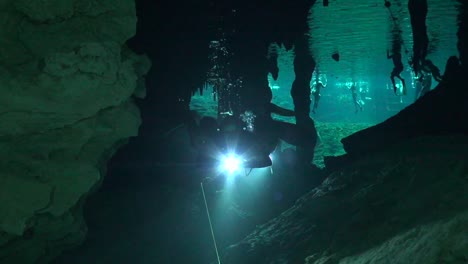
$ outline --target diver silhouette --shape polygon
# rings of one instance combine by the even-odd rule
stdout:
[[[317,81],[315,85],[312,90],[312,94],[314,98],[314,102],[312,112],[315,114],[318,107],[319,102],[321,95],[320,93],[322,88],[326,88],[325,87],[322,83],[323,82]]]
[[[405,80],[401,77],[400,73],[401,74],[403,70],[402,56],[400,52],[395,50],[394,50],[392,55],[390,56],[388,49],[387,52],[387,59],[392,59],[394,66],[393,70],[392,70],[390,78],[392,82],[395,95],[399,95],[397,93],[397,87],[395,83],[395,77],[401,80],[403,88],[403,94],[406,95],[406,87]]]
[[[351,85],[349,88],[352,94],[353,101],[355,108],[355,113],[358,113],[359,111],[363,111],[363,107],[358,97],[358,93],[356,85],[353,81]]]
[[[241,166],[245,168],[261,168],[271,166],[272,162],[268,155],[273,151],[266,148],[256,136],[249,132],[243,129],[243,123],[239,117],[228,115],[217,120],[212,117],[203,117],[197,125],[194,120],[191,125],[190,137],[192,144],[197,151],[196,162],[197,166],[202,167],[214,168],[218,165],[221,158],[231,154],[241,157],[242,161]]]
[[[255,114],[255,128],[253,133],[257,136],[259,142],[261,142],[269,153],[273,152],[277,145],[280,139],[289,144],[307,149],[314,150],[317,139],[317,135],[316,130],[312,131],[309,131],[300,127],[295,124],[281,121],[273,119],[272,114],[289,117],[294,117],[296,112],[279,106],[271,102],[272,98],[272,93],[270,88],[264,89],[265,93],[259,101],[264,102],[265,103],[257,105],[253,111]]]

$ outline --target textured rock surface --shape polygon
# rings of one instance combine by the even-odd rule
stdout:
[[[81,217],[81,205],[86,195],[102,180],[105,163],[119,145],[126,141],[128,137],[136,136],[141,122],[138,109],[132,102],[131,96],[143,97],[142,77],[149,70],[150,64],[146,57],[135,55],[124,46],[125,42],[135,34],[136,20],[134,1],[129,0],[107,1],[77,0],[53,0],[39,1],[20,0],[0,2],[0,11],[0,101],[0,263],[34,263],[48,260],[64,248],[75,244],[83,239],[86,229]]]
[[[341,263],[345,264],[358,263],[461,263],[466,263],[468,259],[468,211],[467,211],[450,219],[414,228],[400,235],[398,235],[382,244],[359,255],[342,259]]]
[[[312,263],[316,264],[335,263],[466,263],[468,259],[468,211],[468,168],[465,162],[468,155],[468,138],[463,136],[415,138],[405,144],[395,145],[388,149],[363,158],[342,169],[331,174],[323,184],[298,200],[294,206],[276,218],[261,226],[242,241],[226,250],[223,263]]]

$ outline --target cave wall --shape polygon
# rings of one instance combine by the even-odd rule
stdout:
[[[106,162],[119,146],[126,142],[129,137],[136,136],[141,122],[139,111],[131,97],[145,97],[143,77],[150,68],[150,61],[144,56],[136,55],[125,46],[125,42],[136,33],[136,18],[134,2],[130,0],[106,1],[71,0],[54,0],[34,1],[22,0],[0,1],[0,94],[0,263],[37,263],[46,262],[65,248],[80,243],[87,230],[82,218],[81,207],[88,193],[99,184],[102,179]]]

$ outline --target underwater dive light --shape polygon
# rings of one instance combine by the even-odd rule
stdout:
[[[223,157],[221,161],[221,168],[222,170],[227,172],[230,174],[232,174],[238,171],[241,167],[242,163],[241,159],[237,156],[233,154],[228,154],[228,155]]]
[[[243,169],[251,169],[250,170],[257,168],[264,168],[272,166],[272,160],[270,156],[259,154],[261,155],[240,155],[233,153],[228,153],[226,154],[221,154],[221,157],[217,159],[218,165],[218,170],[227,176],[232,177],[236,175]]]

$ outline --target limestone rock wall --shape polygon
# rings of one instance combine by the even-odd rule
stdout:
[[[89,191],[99,183],[103,176],[101,169],[119,145],[138,133],[138,128],[141,122],[139,111],[132,101],[132,96],[144,97],[143,77],[149,69],[150,63],[146,57],[134,54],[125,46],[125,42],[136,33],[136,18],[134,0],[45,0],[41,1],[21,0],[1,0],[0,5],[0,217],[0,263],[35,263],[48,260],[64,248],[78,243],[83,239],[86,229],[81,216],[81,205]]]

